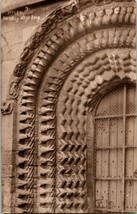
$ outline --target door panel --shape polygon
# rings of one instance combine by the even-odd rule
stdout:
[[[109,168],[110,174],[110,178],[118,178],[117,173],[117,166],[118,154],[118,150],[116,149],[114,150],[110,150],[109,155],[110,155],[109,162],[110,167]]]
[[[118,156],[117,161],[117,177],[122,179],[122,174],[123,160],[123,151],[122,150],[118,150],[117,152],[118,154],[117,158]]]
[[[126,149],[126,178],[130,178],[131,179],[132,178],[133,179],[134,165],[134,149]]]
[[[109,151],[107,150],[103,150],[101,151],[102,155],[101,153],[102,157],[102,178],[107,178],[108,176],[108,169],[109,155]]]
[[[96,176],[97,178],[101,178],[102,176],[102,152],[103,151],[100,150],[96,151]]]
[[[136,117],[127,117],[126,120],[126,146],[137,146],[136,143],[137,145],[136,136]]]
[[[95,211],[112,211],[119,212],[123,211],[128,212],[137,211],[137,128],[136,126],[137,122],[135,102],[135,86],[124,85],[115,89],[104,97],[99,103],[95,112],[95,134],[94,138],[95,142],[94,149],[94,160],[95,168],[94,166],[95,187],[96,191],[95,198]]]
[[[118,140],[118,147],[123,147],[123,133],[124,135],[123,130],[123,119],[118,119],[118,125],[117,123],[118,128],[118,132],[117,136]]]

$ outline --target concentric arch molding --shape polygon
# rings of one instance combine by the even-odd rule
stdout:
[[[77,3],[72,3],[52,13],[50,17],[43,23],[30,40],[22,53],[20,62],[17,65],[10,83],[8,101],[16,99],[17,105],[17,130],[16,181],[15,200],[16,206],[15,213],[51,213],[58,212],[62,213],[67,212],[87,212],[88,210],[85,169],[86,165],[85,152],[86,154],[86,146],[84,128],[82,133],[80,128],[85,127],[85,113],[93,104],[100,91],[116,79],[120,82],[126,79],[129,81],[135,81],[135,3],[131,1],[121,2],[113,1],[107,1],[104,6],[103,1],[93,1],[80,1]],[[78,162],[78,178],[74,177],[76,172],[72,171],[68,168],[64,169],[64,159],[67,155],[67,162],[72,158],[74,163]],[[71,137],[77,145],[71,155],[70,144],[66,145],[66,138],[71,142]],[[59,102],[66,102],[64,108],[59,109]],[[84,100],[80,105],[85,106],[80,109],[79,100],[82,95]],[[80,116],[82,119],[77,131],[76,125]],[[72,121],[73,112],[77,112],[76,120]],[[93,87],[95,93],[89,93]],[[76,132],[72,134],[72,126]],[[70,116],[63,117],[71,112]],[[83,151],[83,157],[79,155]],[[82,163],[78,161],[82,157]],[[74,157],[69,157],[74,153]],[[71,163],[72,168],[75,165]],[[63,182],[66,177],[66,183]],[[83,164],[84,169],[80,166]],[[108,74],[106,78],[105,72]],[[84,70],[80,71],[81,67]],[[58,118],[58,111],[60,116]],[[72,109],[69,109],[71,105]]]
[[[49,160],[49,154],[52,159],[53,167],[51,165],[50,169],[53,173],[55,169],[54,165],[57,165],[54,183],[56,190],[57,197],[56,200],[56,211],[60,213],[65,212],[85,212],[87,207],[86,176],[86,124],[86,112],[93,107],[93,105],[97,98],[95,97],[102,95],[113,86],[125,82],[136,82],[136,64],[135,51],[132,49],[117,48],[117,49],[99,51],[89,56],[78,65],[68,72],[71,73],[62,87],[60,79],[58,79],[60,88],[53,82],[48,88],[44,83],[44,89],[40,91],[42,94],[39,100],[43,100],[39,106],[39,137],[40,141],[39,160],[42,164],[39,168],[39,175],[48,174],[48,166],[46,171],[43,171],[43,168]],[[39,201],[40,199],[40,193],[44,191],[42,185],[39,185]],[[39,180],[39,184],[41,184],[44,177],[40,176]],[[56,151],[56,161],[55,156],[54,151]]]
[[[34,34],[28,41],[20,57],[19,62],[16,66],[12,75],[9,89],[8,98],[6,99],[15,99],[18,95],[19,82],[22,80],[25,75],[28,65],[33,63],[32,61],[37,55],[41,49],[44,44],[47,44],[47,55],[48,53],[47,60],[48,62],[52,61],[51,58],[54,58],[56,50],[59,53],[62,49],[66,47],[66,44],[70,44],[74,39],[80,37],[86,33],[90,30],[93,30],[97,28],[105,28],[105,26],[114,25],[125,25],[129,24],[134,25],[135,21],[135,1],[131,1],[127,0],[118,2],[117,0],[113,1],[112,0],[104,1],[93,0],[95,1],[88,0],[84,1],[80,0],[68,4],[62,8],[60,8],[49,15],[49,17],[45,20],[41,26],[37,28]],[[67,24],[67,26],[62,28],[63,23]],[[104,7],[104,3],[106,4]]]

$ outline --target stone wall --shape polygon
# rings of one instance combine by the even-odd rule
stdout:
[[[35,30],[46,18],[53,10],[63,4],[67,2],[61,2],[56,1],[56,3],[49,4],[45,3],[40,3],[39,5],[35,5],[25,6],[2,14],[2,104],[6,100],[8,91],[8,85],[15,66],[25,45],[27,41],[33,34]],[[9,115],[5,115],[2,119],[2,173],[3,181],[2,185],[3,189],[2,193],[3,199],[3,212],[10,212],[13,205],[14,207],[14,201],[12,201],[11,197],[14,193],[14,186],[11,182],[11,178],[13,175],[13,162],[15,162],[15,153],[13,145],[14,139],[14,132],[13,121],[14,113]]]

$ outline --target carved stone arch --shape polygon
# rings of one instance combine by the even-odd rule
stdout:
[[[81,132],[85,127],[86,113],[89,102],[92,107],[97,95],[102,92],[106,85],[111,85],[114,79],[121,81],[128,78],[131,81],[135,81],[135,15],[135,5],[134,1],[107,1],[104,6],[104,1],[78,1],[80,2],[70,4],[52,13],[46,21],[42,24],[23,51],[19,62],[16,67],[10,84],[8,100],[17,100],[17,143],[16,170],[15,211],[18,213],[32,213],[37,212],[41,213],[68,212],[88,212],[86,180],[86,150],[85,133]],[[65,102],[65,107],[59,107],[60,102]],[[74,163],[78,165],[77,174],[77,178],[75,169]],[[72,166],[67,168],[64,162],[67,162]],[[73,122],[73,115],[78,114]],[[71,144],[72,139],[76,145]],[[82,151],[82,163],[80,160]],[[77,128],[78,121],[80,123]]]
[[[130,49],[125,51],[124,49],[114,49],[113,51],[107,50],[99,51],[88,57],[84,60],[70,71],[71,73],[65,82],[59,94],[55,86],[55,90],[51,85],[50,92],[46,84],[43,84],[44,89],[41,90],[41,94],[39,100],[43,100],[43,102],[39,103],[39,124],[40,130],[39,135],[39,139],[42,139],[40,158],[44,160],[42,156],[45,153],[44,148],[48,140],[50,140],[48,145],[50,153],[50,148],[56,148],[56,171],[57,176],[55,182],[57,196],[57,212],[69,212],[70,208],[68,208],[71,204],[71,211],[82,212],[82,210],[86,211],[87,207],[87,198],[89,198],[87,192],[91,189],[87,185],[88,180],[87,177],[87,163],[86,154],[87,142],[86,138],[87,132],[87,113],[93,109],[95,104],[99,97],[112,87],[123,82],[136,82],[136,71],[134,50]],[[45,124],[42,122],[46,120],[47,126],[50,130],[48,138],[47,138],[45,130]],[[114,58],[117,62],[117,69],[110,59]],[[52,98],[53,103],[49,103],[47,96],[50,100]],[[48,159],[45,154],[45,164]],[[126,67],[127,63],[129,64],[129,68]],[[39,171],[43,171],[40,166]],[[135,62],[131,65],[132,60]],[[56,129],[54,129],[55,123],[56,125]],[[40,178],[38,182],[42,182]],[[74,207],[76,203],[78,207]],[[100,69],[101,66],[105,68]]]

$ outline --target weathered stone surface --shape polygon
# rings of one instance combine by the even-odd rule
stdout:
[[[91,211],[89,204],[92,196],[87,188],[91,188],[91,184],[87,178],[92,172],[90,163],[87,169],[87,161],[91,162],[91,158],[87,159],[89,135],[87,139],[87,113],[92,111],[98,100],[98,98],[108,91],[110,87],[125,81],[134,83],[136,81],[135,32],[135,5],[134,1],[127,2],[107,1],[104,5],[104,1],[79,1],[73,2],[59,3],[62,7],[56,10],[56,6],[49,6],[49,9],[54,12],[44,21],[45,14],[44,9],[47,11],[47,7],[35,9],[29,13],[38,11],[41,19],[38,22],[30,21],[30,24],[21,22],[21,27],[17,21],[14,31],[3,29],[5,38],[7,34],[8,45],[5,39],[3,45],[5,55],[3,58],[7,66],[4,70],[4,76],[12,75],[9,85],[5,79],[5,85],[9,87],[7,103],[3,107],[3,127],[4,132],[3,139],[3,178],[5,178],[3,189],[4,194],[3,205],[5,210],[22,213],[26,212],[31,213],[53,213],[57,212],[61,213],[86,212]],[[10,68],[10,63],[6,62],[14,59],[18,56],[19,60],[15,64],[13,74]],[[14,101],[13,111],[10,111],[10,103]],[[6,191],[6,184],[9,188],[9,197]],[[16,40],[10,42],[10,36]],[[39,25],[32,36],[32,31]],[[31,37],[25,45],[25,41],[31,36]],[[21,47],[23,47],[23,51],[20,56]],[[11,48],[11,54],[7,54]],[[15,32],[16,27],[18,29],[16,34]],[[39,24],[44,20],[42,25]],[[10,193],[14,190],[14,194]],[[7,169],[4,168],[9,165]]]

